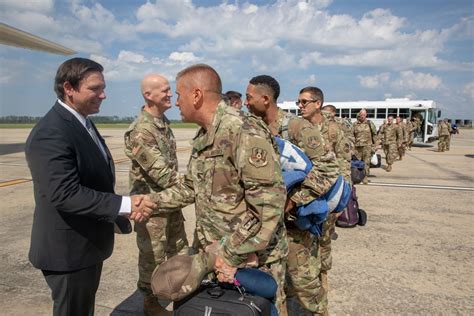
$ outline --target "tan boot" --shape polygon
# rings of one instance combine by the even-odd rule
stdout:
[[[399,160],[401,161],[403,156],[399,156]]]
[[[363,184],[367,185],[369,181],[367,175],[365,178],[364,176],[363,183]]]
[[[145,316],[165,316],[170,315],[170,316],[174,313],[170,311],[168,311],[163,307],[160,305],[156,297],[152,296],[145,296],[144,301],[144,312]]]
[[[390,172],[392,169],[392,165],[390,164],[386,167],[385,171],[386,169],[386,172]]]

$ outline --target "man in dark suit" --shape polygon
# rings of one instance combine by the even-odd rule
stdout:
[[[32,130],[27,140],[25,152],[33,180],[36,205],[34,215],[29,259],[34,266],[41,270],[52,293],[54,315],[94,315],[95,296],[99,283],[103,261],[111,255],[114,242],[114,222],[120,219],[127,221],[126,216],[138,222],[147,220],[156,205],[145,196],[121,196],[114,194],[115,175],[113,161],[105,142],[87,116],[99,112],[99,108],[105,97],[105,84],[101,65],[91,60],[82,58],[74,58],[65,62],[59,67],[56,75],[54,88],[58,98],[57,102]]]

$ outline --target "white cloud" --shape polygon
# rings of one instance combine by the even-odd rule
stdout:
[[[371,76],[358,76],[359,80],[361,86],[368,88],[376,88],[389,81],[390,79],[390,74],[386,72]]]
[[[172,61],[182,64],[187,64],[196,62],[200,59],[191,52],[173,52],[169,55],[169,59]]]
[[[396,80],[390,85],[394,88],[402,90],[434,90],[438,89],[442,87],[442,80],[440,77],[427,73],[416,73],[410,70],[401,72],[399,79]]]
[[[4,7],[5,9],[22,10],[26,10],[30,11],[46,13],[52,10],[54,5],[54,1],[52,0],[2,0],[0,3],[0,8]]]
[[[462,91],[462,93],[471,101],[469,102],[474,102],[474,82],[470,82],[470,83],[464,85]]]
[[[143,55],[129,51],[127,51],[121,50],[118,56],[118,60],[124,62],[139,63],[143,63],[147,62],[147,60]]]
[[[316,75],[312,74],[305,80],[305,82],[306,84],[311,85],[316,83]]]

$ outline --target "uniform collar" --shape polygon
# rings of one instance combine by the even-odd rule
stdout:
[[[226,101],[221,100],[218,105],[215,112],[212,124],[210,129],[206,131],[205,129],[201,127],[194,138],[194,148],[198,151],[200,151],[214,143],[215,136],[224,115],[226,114],[229,107],[225,102]]]

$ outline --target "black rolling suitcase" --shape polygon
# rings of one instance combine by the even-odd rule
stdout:
[[[257,296],[241,293],[236,289],[232,288],[222,288],[218,286],[203,285],[192,295],[182,300],[174,303],[174,316],[210,316],[214,315],[225,316],[272,316],[272,302],[265,298]]]

